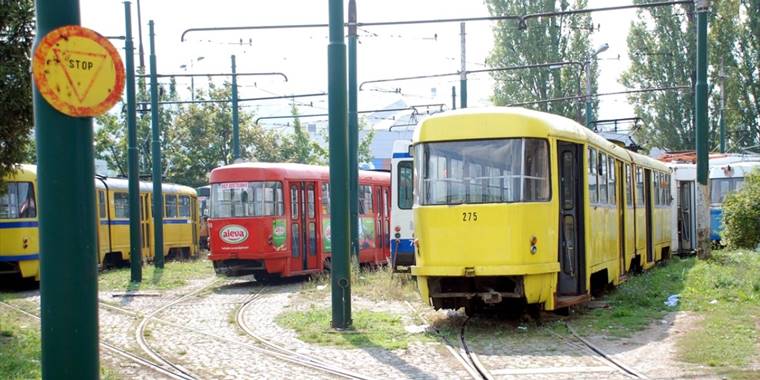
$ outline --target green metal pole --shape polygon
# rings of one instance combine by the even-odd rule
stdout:
[[[344,22],[343,0],[329,0],[328,84],[329,140],[331,227],[332,256],[331,263],[332,321],[332,328],[343,329],[350,327],[352,323],[351,315],[349,254],[350,248],[349,211],[348,199],[349,195],[348,139],[347,132],[348,127],[347,116],[347,60],[343,26]]]
[[[33,102],[38,162],[38,204],[44,205],[38,210],[41,260],[41,370],[44,379],[97,379],[99,375],[96,226],[93,148],[93,119],[69,117],[53,109],[33,85]],[[51,31],[64,25],[80,25],[79,0],[36,0],[36,35],[38,41]]]
[[[164,268],[163,235],[163,207],[162,174],[160,137],[159,96],[157,74],[157,63],[155,49],[154,21],[150,19],[149,23],[150,63],[150,80],[151,106],[152,158],[153,205],[154,233],[154,264],[156,268]]]
[[[134,68],[134,48],[132,38],[131,11],[131,5],[130,1],[124,1],[125,11],[126,30],[125,51],[127,112],[128,158],[128,193],[130,236],[130,258],[131,282],[142,282],[142,260],[141,249],[139,175],[136,116],[136,104]]]
[[[461,57],[460,85],[460,100],[462,109],[467,108],[467,81],[466,58],[466,42],[465,23],[461,21],[460,26],[460,35]]]
[[[348,131],[349,166],[350,174],[349,198],[350,202],[350,216],[351,244],[352,254],[358,258],[359,250],[358,187],[358,101],[357,66],[357,53],[356,0],[349,0],[348,7],[348,19],[349,23],[348,32]]]
[[[721,58],[721,67],[720,71],[719,76],[721,82],[720,105],[720,118],[719,122],[720,134],[720,153],[725,153],[726,149],[726,141],[725,118],[725,83],[726,75],[723,68],[723,61]]]
[[[238,92],[237,85],[236,62],[236,58],[234,54],[231,57],[232,81],[232,122],[233,144],[233,162],[237,161],[240,157],[239,123],[238,110]]]
[[[708,63],[707,40],[708,16],[710,5],[709,0],[695,0],[695,5],[697,12],[696,78],[695,101],[697,170],[697,214],[698,256],[703,258],[710,257],[709,222],[709,191],[708,182],[709,160],[708,134],[707,81],[707,69]]]

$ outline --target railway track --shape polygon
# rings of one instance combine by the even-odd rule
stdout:
[[[235,320],[237,326],[249,336],[265,347],[268,352],[275,353],[279,356],[287,357],[290,362],[298,364],[305,367],[315,369],[335,375],[351,379],[369,379],[368,377],[336,366],[321,359],[311,356],[302,354],[288,349],[276,344],[257,333],[247,324],[245,317],[246,311],[250,308],[254,306],[262,299],[262,295],[266,293],[268,287],[263,287],[257,292],[252,294],[241,306],[237,311]]]
[[[462,347],[452,344],[448,338],[436,328],[434,328],[434,332],[444,345],[449,353],[455,358],[470,376],[472,379],[479,379],[483,378],[483,375],[473,363],[467,351]],[[405,301],[406,305],[418,319],[427,325],[432,326],[426,318],[421,314],[407,301]],[[464,342],[463,341],[460,336],[460,342]]]
[[[189,380],[194,379],[185,374],[168,370],[159,364],[152,362],[123,349],[105,342],[100,342],[101,347],[108,351],[134,363],[154,371],[170,378],[178,380]],[[40,317],[8,303],[0,301],[0,305],[37,320],[40,320]]]
[[[647,379],[647,377],[639,372],[614,359],[598,347],[596,346],[586,339],[580,336],[572,327],[569,323],[565,322],[565,325],[572,336],[582,343],[586,347],[601,357],[605,362],[619,370],[630,377],[638,379]],[[567,338],[561,337],[565,340]]]
[[[343,369],[327,362],[285,349],[255,334],[245,323],[242,317],[245,310],[253,304],[267,288],[263,287],[244,301],[237,313],[236,320],[242,321],[241,329],[251,336],[264,347],[254,345],[244,341],[233,339],[181,325],[159,318],[157,315],[201,292],[214,284],[209,284],[146,315],[142,320],[136,334],[138,340],[142,340],[141,348],[153,358],[157,360],[153,355],[157,356],[164,365],[168,366],[190,378],[195,379],[199,377],[182,367],[163,358],[156,351],[150,347],[145,339],[144,332],[148,322],[155,322],[174,327],[197,335],[201,335],[224,343],[231,344],[261,354],[276,358],[289,363],[316,370],[343,378],[367,380],[372,379],[366,376]],[[127,314],[136,318],[140,318],[140,314],[131,310],[100,302],[101,307]]]

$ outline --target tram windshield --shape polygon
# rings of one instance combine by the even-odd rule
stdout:
[[[549,166],[548,143],[541,139],[493,139],[489,140],[477,140],[423,143],[416,146],[417,183],[416,202],[422,205],[437,205],[524,202],[546,201],[550,199]]]
[[[280,182],[237,182],[233,183],[217,183],[211,185],[211,218],[274,216],[284,215],[284,208],[282,186]]]

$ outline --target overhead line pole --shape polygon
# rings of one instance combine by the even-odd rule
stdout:
[[[127,106],[128,168],[128,196],[130,235],[130,254],[131,282],[142,282],[142,267],[140,213],[139,174],[139,163],[137,143],[136,106],[134,67],[134,48],[132,35],[131,14],[131,5],[130,1],[125,1],[126,38],[125,45],[126,84]]]
[[[154,264],[156,268],[164,268],[163,217],[163,202],[162,179],[161,151],[160,138],[159,96],[157,76],[157,61],[155,47],[154,20],[149,20],[149,34],[150,54],[149,58],[150,70],[151,118],[152,146],[152,181],[153,187],[152,191],[153,208],[152,212],[153,216],[154,234]]]
[[[41,374],[44,379],[97,379],[99,375],[97,282],[97,237],[93,153],[93,119],[89,117],[70,117],[54,109],[43,97],[35,84],[32,89],[35,134],[38,162],[38,204],[43,205],[38,211],[40,256],[41,338]],[[35,4],[36,34],[35,48],[48,33],[60,27],[81,24],[79,0],[36,0]]]
[[[359,249],[358,193],[358,131],[359,127],[358,118],[357,62],[357,40],[358,40],[356,23],[357,17],[356,0],[349,0],[348,7],[348,154],[349,176],[349,208],[350,220],[351,254],[358,259]]]
[[[710,256],[710,225],[709,204],[710,196],[708,184],[709,160],[708,131],[709,127],[708,118],[707,70],[708,64],[707,40],[708,14],[710,10],[710,0],[694,0],[696,11],[697,20],[696,31],[697,36],[696,51],[696,71],[695,106],[696,142],[697,168],[697,255],[701,258],[706,258]]]
[[[329,133],[329,167],[330,187],[331,263],[332,327],[338,329],[349,328],[352,324],[349,256],[350,248],[349,210],[347,199],[349,195],[348,139],[347,132],[348,125],[347,118],[348,108],[346,96],[347,88],[346,48],[343,27],[344,23],[343,0],[329,0],[328,85]]]
[[[460,37],[461,59],[460,82],[460,100],[461,104],[460,106],[462,109],[467,108],[467,81],[466,58],[466,43],[465,22],[460,22]]]
[[[235,55],[231,55],[232,86],[231,90],[232,102],[232,129],[233,139],[232,143],[233,161],[234,163],[240,159],[240,143],[239,134],[238,101],[237,76],[236,73],[236,59]]]

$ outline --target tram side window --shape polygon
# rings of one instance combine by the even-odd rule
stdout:
[[[617,205],[616,198],[616,161],[613,157],[609,157],[608,162],[608,194],[609,203],[613,205]]]
[[[373,206],[372,187],[367,185],[361,185],[359,191],[359,211],[358,209],[360,215],[364,215],[373,213]]]
[[[106,218],[106,200],[104,191],[100,190],[98,192],[98,197],[99,217],[102,218]]]
[[[636,206],[644,206],[644,179],[643,172],[641,168],[636,168]]]
[[[549,200],[550,196],[549,173],[549,159],[548,146],[545,141],[536,139],[524,139],[524,172],[523,176],[524,182],[523,200],[534,201],[542,201]]]
[[[113,196],[114,200],[114,213],[116,218],[129,218],[128,194],[124,192],[115,192]]]
[[[666,191],[666,203],[669,207],[672,203],[671,184],[671,175],[666,175],[667,190]]]
[[[738,190],[743,186],[744,182],[744,178],[716,178],[710,180],[711,184],[711,204],[721,204],[724,202],[727,195]]]
[[[413,161],[403,161],[398,163],[398,187],[397,191],[398,197],[398,207],[401,209],[411,209],[413,204]]]
[[[268,181],[256,181],[258,182],[224,183],[211,185],[211,191],[212,217],[245,217],[268,216],[277,216],[284,215],[284,206],[282,186],[280,182]]]
[[[625,181],[626,205],[630,207],[633,205],[633,196],[632,189],[633,187],[631,166],[626,164],[625,167]]]
[[[321,186],[321,203],[322,215],[330,216],[330,191],[329,184],[323,183]]]
[[[298,188],[295,186],[291,186],[290,189],[290,201],[291,213],[291,217],[294,221],[298,219],[299,211],[298,192]]]
[[[653,172],[653,180],[654,184],[653,189],[655,199],[654,203],[656,207],[661,205],[662,191],[662,187],[660,177],[660,173],[658,172]]]
[[[179,199],[179,216],[182,217],[188,217],[188,219],[191,215],[191,201],[189,196],[180,196]]]
[[[599,155],[598,168],[599,166],[598,175],[598,182],[599,204],[607,204],[607,155],[600,153]]]
[[[595,149],[591,148],[589,150],[589,182],[588,180],[589,186],[590,202],[595,205],[598,201],[597,184],[597,153]]]
[[[36,217],[36,203],[34,195],[34,188],[32,182],[8,182],[6,186],[4,193],[0,193],[0,219],[32,218]]]
[[[175,195],[166,195],[165,198],[165,217],[168,218],[173,218],[177,217],[177,196]]]

